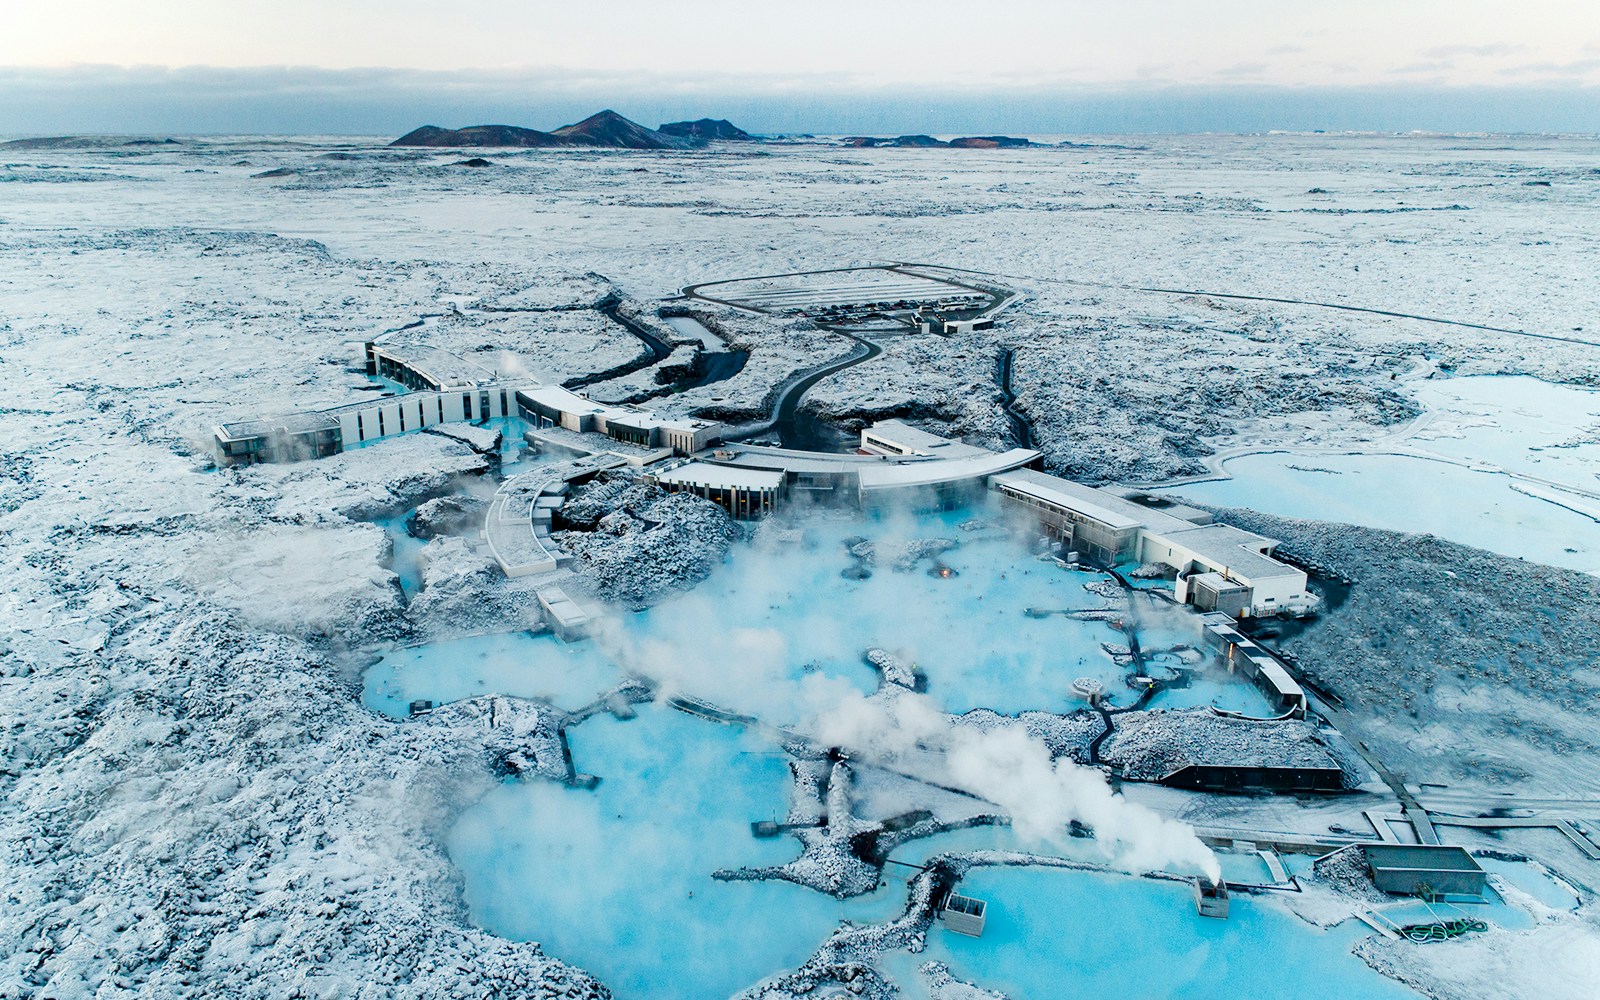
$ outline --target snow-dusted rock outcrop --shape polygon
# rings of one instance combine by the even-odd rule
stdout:
[[[1600,791],[1600,770],[1570,765],[1600,755],[1600,724],[1594,712],[1600,681],[1593,668],[1600,643],[1600,577],[1489,553],[1429,536],[1275,517],[1244,510],[1223,510],[1218,518],[1281,540],[1280,553],[1355,581],[1340,606],[1284,639],[1280,647],[1315,684],[1346,700],[1346,710],[1360,721],[1361,735],[1393,768],[1515,788],[1525,794],[1536,788],[1567,796]]]
[[[596,488],[607,492],[606,513],[595,520],[593,531],[567,530],[551,534],[559,547],[573,556],[576,584],[600,598],[634,607],[643,607],[671,590],[686,588],[703,579],[724,559],[730,542],[740,534],[737,526],[720,507],[686,493],[670,494],[641,482],[615,491],[614,480]],[[567,506],[577,503],[579,511],[586,509],[583,490]]]
[[[456,494],[432,499],[420,505],[406,521],[406,529],[414,538],[429,539],[443,535],[463,535],[474,532],[481,525],[483,517],[489,506],[489,501],[483,497],[470,494]]]
[[[0,910],[0,992],[18,996],[88,996],[108,985],[152,995],[355,995],[409,997],[517,994],[551,998],[607,996],[595,982],[541,954],[537,945],[509,942],[469,927],[461,917],[460,880],[439,842],[451,816],[514,760],[536,769],[559,769],[561,758],[535,708],[465,702],[410,725],[374,717],[345,694],[342,673],[327,656],[290,637],[254,630],[237,618],[172,596],[120,631],[116,644],[84,662],[43,667],[29,689],[4,692],[12,710],[26,710],[30,725],[6,733],[0,839],[12,847],[0,861],[10,902]],[[52,719],[75,720],[75,734],[64,742],[48,735]]]
[[[1207,709],[1116,713],[1112,733],[1100,746],[1100,758],[1130,780],[1156,781],[1190,764],[1259,765],[1313,767],[1339,767],[1344,770],[1347,788],[1360,785],[1366,769],[1350,759],[1352,753],[1328,741],[1316,725],[1302,720],[1258,721],[1220,716]]]
[[[437,434],[415,433],[391,437],[323,459],[285,464],[264,464],[220,471],[218,475],[231,479],[233,500],[268,512],[276,519],[309,524],[339,519],[368,520],[396,514],[446,492],[460,476],[480,476],[489,470],[489,460],[466,444]]]
[[[535,592],[544,581],[533,578],[507,579],[491,556],[474,548],[468,541],[455,537],[436,537],[423,548],[418,558],[422,569],[422,588],[406,609],[406,617],[421,634],[431,637],[544,628],[544,623]]]

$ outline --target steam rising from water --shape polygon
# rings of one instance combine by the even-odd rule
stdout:
[[[824,746],[836,747],[855,758],[969,792],[993,803],[1010,816],[1015,831],[1024,842],[1046,843],[1063,841],[1073,820],[1091,827],[1108,860],[1131,870],[1167,869],[1221,875],[1215,858],[1189,827],[1114,794],[1099,770],[1052,758],[1048,747],[1016,723],[986,729],[955,724],[932,698],[892,687],[870,695],[842,677],[810,672],[797,677],[789,639],[780,629],[748,627],[729,620],[729,609],[704,592],[693,592],[660,608],[647,635],[621,618],[606,619],[595,628],[594,639],[620,667],[655,681],[661,697],[688,695],[786,727]],[[741,587],[772,594],[774,601],[824,599],[823,595],[795,594],[781,557],[741,551],[736,569]],[[924,631],[940,643],[978,641],[951,635],[950,622],[939,622]],[[837,654],[846,663],[862,653],[841,636]],[[808,645],[815,647],[818,636],[807,635]]]
[[[831,705],[819,704],[806,734],[829,746],[843,747],[853,755],[972,793],[999,806],[1010,816],[1013,829],[1024,842],[1046,843],[1062,841],[1073,820],[1093,828],[1098,846],[1117,864],[1136,871],[1164,868],[1203,873],[1214,881],[1220,877],[1219,864],[1190,827],[1113,793],[1100,771],[1064,759],[1053,760],[1047,745],[1029,735],[1019,722],[983,730],[954,724],[927,696],[889,690],[868,698],[852,692]]]

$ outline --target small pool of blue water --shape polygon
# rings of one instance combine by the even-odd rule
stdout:
[[[1051,1000],[1062,996],[1116,997],[1120,1000],[1229,1000],[1239,997],[1293,997],[1309,1000],[1416,997],[1415,993],[1373,971],[1348,950],[1361,933],[1346,925],[1324,932],[1262,900],[1235,894],[1227,920],[1198,917],[1187,884],[1087,872],[1038,868],[985,868],[972,870],[960,884],[959,891],[988,901],[987,925],[981,938],[964,937],[934,925],[924,954],[893,953],[882,960],[882,969],[901,984],[917,981],[916,967],[927,960],[944,962],[958,978],[1007,993],[1014,1000]]]
[[[1580,901],[1570,888],[1536,865],[1522,861],[1507,861],[1489,858],[1477,858],[1479,864],[1487,871],[1532,897],[1539,902],[1554,909],[1575,909]]]
[[[897,916],[905,905],[904,884],[896,881],[869,896],[845,902],[787,882],[718,881],[711,874],[718,869],[782,864],[799,854],[792,838],[756,839],[750,831],[752,821],[782,818],[789,781],[786,758],[770,744],[744,731],[656,706],[625,722],[599,716],[568,733],[575,766],[603,779],[592,792],[542,782],[502,784],[463,815],[447,839],[448,850],[464,877],[472,921],[501,937],[539,941],[548,952],[598,975],[620,1000],[722,998],[804,961],[843,919],[874,922]]]
[[[408,599],[416,596],[422,586],[422,572],[420,562],[420,553],[426,542],[411,535],[407,530],[406,521],[413,511],[408,511],[399,515],[370,522],[383,529],[389,538],[391,545],[390,568],[398,576],[401,588]]]
[[[1218,667],[1209,665],[1204,669],[1192,672],[1187,686],[1162,689],[1146,706],[1151,709],[1168,709],[1202,707],[1211,707],[1256,718],[1271,717],[1275,714],[1264,695],[1252,685]],[[1127,700],[1113,692],[1113,702],[1120,703]]]
[[[483,425],[501,433],[500,453],[502,476],[507,477],[529,470],[542,463],[551,460],[546,456],[542,455],[532,446],[528,444],[524,436],[529,427],[526,421],[514,416],[510,417],[492,418]]]
[[[412,700],[425,700],[440,704],[492,693],[544,699],[570,712],[589,704],[620,681],[622,673],[590,641],[568,644],[548,634],[517,632],[464,638],[393,650],[366,671],[362,699],[368,707],[395,718],[406,717]]]

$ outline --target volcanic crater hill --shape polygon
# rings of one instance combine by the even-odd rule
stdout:
[[[568,147],[639,149],[643,150],[696,148],[705,145],[705,139],[697,136],[669,134],[647,128],[611,110],[604,110],[581,121],[547,132],[512,125],[481,125],[455,129],[448,129],[430,125],[416,129],[392,142],[390,146],[559,148]]]
[[[667,123],[660,125],[657,131],[663,134],[678,137],[711,141],[756,141],[756,137],[744,131],[725,119],[715,119],[703,118],[698,120]]]

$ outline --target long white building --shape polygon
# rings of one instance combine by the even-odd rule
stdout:
[[[370,342],[366,347],[367,373],[404,384],[414,390],[322,410],[228,422],[214,428],[215,454],[220,465],[294,461],[328,456],[371,441],[448,422],[473,422],[518,415],[537,427],[561,427],[576,432],[595,433],[644,449],[661,449],[659,457],[690,455],[721,439],[724,427],[716,421],[659,415],[643,408],[602,404],[560,386],[544,386],[528,380],[511,383],[475,380],[493,374],[427,347],[406,347],[406,358]]]
[[[1012,507],[1026,511],[1066,544],[1108,566],[1131,563],[1164,565],[1175,571],[1174,596],[1179,601],[1237,616],[1265,615],[1311,606],[1317,601],[1307,590],[1307,574],[1272,557],[1277,541],[1229,525],[1213,523],[1208,513],[1179,505],[1157,508],[1138,503],[1114,491],[1087,486],[1026,468],[989,477],[990,488]]]
[[[736,444],[700,453],[693,464],[662,470],[652,478],[665,489],[689,491],[720,503],[738,517],[754,517],[770,512],[782,504],[810,502],[869,508],[897,504],[924,509],[951,508],[983,493],[988,476],[1036,463],[1040,453],[1025,448],[998,453],[926,432],[899,421],[884,421],[862,430],[860,449],[854,453],[826,453]]]
[[[515,415],[517,385],[488,385],[437,391],[422,391],[379,397],[324,410],[229,422],[213,428],[217,463],[225,466],[269,462],[288,462],[329,456],[364,443],[449,422],[470,422]]]
[[[536,386],[517,391],[517,402],[520,414],[535,426],[557,426],[576,432],[594,432],[641,447],[664,447],[679,455],[690,455],[719,440],[724,427],[716,421],[693,418],[664,417],[640,408],[598,403],[578,393],[560,386]]]

